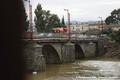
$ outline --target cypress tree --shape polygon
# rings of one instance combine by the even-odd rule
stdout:
[[[64,15],[62,19],[62,24],[65,25],[64,20]]]

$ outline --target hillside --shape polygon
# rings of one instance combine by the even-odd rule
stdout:
[[[119,44],[111,43],[106,43],[104,44],[105,50],[105,55],[104,53],[103,58],[119,58],[120,60],[120,45]]]

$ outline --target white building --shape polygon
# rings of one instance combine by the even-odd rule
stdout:
[[[81,23],[83,24],[74,24],[70,25],[71,29],[71,32],[75,33],[79,33],[84,32],[88,30],[89,30],[89,24],[85,23]]]

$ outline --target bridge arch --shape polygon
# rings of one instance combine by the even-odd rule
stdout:
[[[79,44],[75,44],[75,59],[84,59],[85,57],[84,53],[80,45]]]
[[[49,44],[44,44],[46,45],[43,45],[42,49],[42,53],[45,59],[47,64],[56,63],[60,63],[60,57],[57,51],[53,46]]]

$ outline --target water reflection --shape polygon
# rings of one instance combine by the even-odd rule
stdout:
[[[120,80],[120,62],[116,61],[101,61],[91,60],[87,60],[83,61],[79,60],[79,61],[74,62],[76,63],[64,64],[47,64],[47,70],[44,72],[39,72],[38,74],[34,75],[30,73],[28,75],[26,80]]]
[[[28,80],[44,80],[50,77],[57,76],[62,74],[66,72],[69,72],[78,71],[75,69],[71,67],[77,66],[74,64],[69,63],[71,64],[47,64],[46,69],[46,71],[44,72],[39,72],[35,75],[34,75],[30,73],[28,74],[27,79]]]

